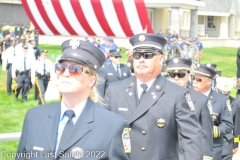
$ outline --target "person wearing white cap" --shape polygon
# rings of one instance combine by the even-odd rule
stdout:
[[[233,88],[233,79],[225,77],[217,77],[216,82],[217,82],[216,87],[216,91],[226,96],[228,99],[226,103],[227,107],[232,111],[233,124],[234,128],[232,132],[225,135],[224,134],[224,139],[222,155],[222,160],[231,160],[234,154],[238,151],[238,147],[240,131],[240,120],[239,122],[240,114],[240,107],[239,109],[240,104],[240,100],[236,99],[229,95]]]

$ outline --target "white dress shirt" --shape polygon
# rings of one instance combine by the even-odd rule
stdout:
[[[138,97],[140,100],[140,97],[143,91],[143,88],[139,85],[143,84],[138,78],[137,80],[137,85]],[[156,78],[155,78],[151,80],[144,84],[147,84],[148,87],[146,91],[148,91],[148,90],[152,85],[154,81]]]

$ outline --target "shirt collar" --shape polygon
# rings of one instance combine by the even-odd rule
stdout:
[[[208,96],[211,90],[212,89],[208,89],[210,90],[203,94],[206,96]]]
[[[86,99],[73,108],[73,110],[75,114],[74,118],[75,116],[78,120],[78,118],[82,112],[82,111],[84,108],[87,102],[87,99]],[[63,101],[62,99],[61,104],[61,108],[60,121],[64,118],[64,114],[66,110],[69,110],[66,105]]]
[[[151,87],[153,83],[156,78],[155,78],[151,80],[144,84],[147,84],[148,87],[147,90]],[[138,78],[137,80],[137,87],[139,88],[143,88],[140,86],[142,83]]]

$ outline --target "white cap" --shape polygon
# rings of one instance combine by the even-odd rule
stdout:
[[[216,80],[216,88],[217,88],[222,91],[230,92],[233,88],[234,86],[234,82],[232,78],[222,77],[217,77]]]

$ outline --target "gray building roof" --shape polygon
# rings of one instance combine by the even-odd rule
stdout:
[[[214,12],[226,13],[230,13],[231,7],[234,2],[234,0],[200,0],[205,2],[205,7],[198,7],[198,9],[199,11]]]

